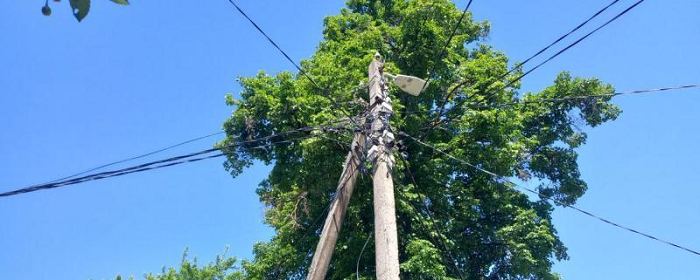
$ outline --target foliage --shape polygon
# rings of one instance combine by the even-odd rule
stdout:
[[[322,124],[347,116],[322,95],[327,92],[354,116],[363,108],[344,105],[368,94],[356,85],[367,82],[367,67],[377,51],[385,56],[387,72],[432,78],[430,87],[417,98],[391,88],[396,115],[392,118],[392,126],[471,163],[506,177],[517,177],[539,183],[541,192],[572,204],[585,193],[587,187],[578,169],[576,149],[586,142],[586,134],[579,127],[593,127],[616,118],[621,111],[606,98],[572,99],[562,102],[533,102],[546,99],[609,93],[614,89],[596,79],[576,78],[565,72],[556,77],[552,85],[539,92],[521,94],[519,83],[502,88],[520,72],[501,78],[508,70],[509,58],[485,43],[490,27],[489,22],[475,22],[468,13],[441,59],[437,58],[440,46],[444,45],[462,13],[449,0],[349,0],[341,13],[324,19],[324,38],[311,58],[302,62],[302,67],[324,90],[319,89],[303,76],[284,72],[271,75],[261,72],[256,76],[239,78],[243,88],[239,98],[229,95],[226,103],[236,108],[224,125],[228,137],[219,146],[302,127]],[[403,138],[405,159],[394,168],[402,277],[406,279],[459,279],[460,272],[468,279],[560,279],[552,270],[554,260],[567,259],[566,251],[552,223],[553,206],[545,201],[535,201],[490,176],[456,162]],[[246,279],[303,279],[322,225],[317,222],[332,198],[347,150],[338,147],[336,139],[349,144],[348,137],[328,134],[326,138],[312,138],[298,143],[251,150],[241,148],[227,151],[226,168],[235,176],[257,159],[273,166],[272,171],[256,191],[267,208],[266,221],[277,233],[270,241],[254,246],[255,258],[242,264]],[[371,182],[365,175],[358,182],[329,271],[328,279],[354,279],[358,254],[373,229]],[[359,276],[373,278],[374,254],[371,243],[360,259]],[[462,81],[468,81],[469,85],[448,96],[446,92]],[[421,204],[429,205],[435,221],[427,219]],[[435,111],[444,101],[449,113],[439,116]],[[515,106],[495,106],[511,103]]]
[[[160,274],[148,274],[144,275],[144,280],[240,280],[244,279],[236,266],[237,260],[234,258],[223,256],[217,256],[214,261],[204,266],[198,266],[196,258],[188,261],[187,250],[184,251],[179,270],[172,268],[163,268]],[[122,276],[118,275],[114,280],[122,280]],[[128,279],[132,280],[135,278],[131,277]]]
[[[72,13],[79,22],[83,20],[87,15],[90,9],[91,0],[69,0],[70,5]],[[42,8],[42,13],[46,16],[51,16],[51,9],[49,5],[49,0],[45,0],[45,4]],[[122,5],[128,5],[130,4],[128,0],[109,0],[115,3]],[[60,0],[54,0],[54,2],[60,2]]]

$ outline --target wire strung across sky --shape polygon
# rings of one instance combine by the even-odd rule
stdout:
[[[290,63],[308,80],[316,88],[322,92],[322,96],[326,97],[333,105],[337,109],[341,111],[347,117],[353,122],[358,129],[361,129],[361,125],[358,123],[356,121],[344,107],[340,106],[338,102],[331,95],[329,90],[323,88],[305,71],[270,37],[266,34],[258,24],[253,20],[232,0],[228,0],[229,3],[234,6],[235,9],[253,25],[257,31],[263,35]]]
[[[537,52],[522,62],[519,63],[501,77],[501,79],[506,77],[522,67],[522,66],[543,53],[572,34],[577,31],[584,26],[604,12],[611,7],[621,0],[615,0],[594,14],[586,20],[548,45]]]
[[[532,104],[543,103],[549,103],[564,102],[574,100],[592,99],[599,98],[613,97],[623,95],[628,95],[650,93],[660,92],[667,91],[688,89],[695,88],[700,88],[700,84],[688,84],[686,85],[668,87],[656,88],[639,90],[616,92],[606,94],[573,96],[557,98],[538,99],[528,100],[523,100],[518,102],[514,102],[504,103],[493,105],[496,107],[508,107],[512,106]],[[483,106],[490,108],[493,106]]]
[[[541,198],[543,198],[561,206],[575,210],[585,215],[605,223],[645,237],[693,254],[700,256],[700,252],[667,240],[661,239],[650,234],[622,225],[570,204],[551,196],[546,195],[518,184],[505,177],[458,158],[450,154],[420,140],[399,130],[398,135],[405,137],[412,141],[428,148],[453,160],[461,163],[478,171],[492,176],[494,179],[498,179],[537,195]]]
[[[260,33],[284,56],[291,64],[317,88],[321,89],[321,87],[317,84],[315,80],[310,77],[287,53],[273,40],[259,27],[259,25],[248,16],[233,0],[228,0],[242,16],[244,16],[257,30]]]
[[[544,61],[527,71],[522,74],[504,86],[506,88],[521,80],[525,76],[552,60],[576,45],[590,36],[603,28],[621,17],[636,7],[640,4],[646,0],[640,0],[635,3],[614,17],[598,27],[577,40],[567,46]]]
[[[199,137],[148,153],[103,165],[46,183],[4,193],[0,193],[0,197],[9,196],[70,185],[157,169],[214,158],[225,156],[220,150],[237,147],[247,144],[260,143],[264,144],[244,147],[248,149],[258,149],[303,140],[316,136],[312,135],[276,141],[270,139],[293,133],[304,132],[310,132],[318,128],[307,127],[251,140],[238,142],[222,148],[215,148],[117,170],[98,173],[76,178],[75,177],[110,166],[145,157],[189,143],[206,138],[222,134],[222,131]],[[505,180],[512,184],[538,196],[564,206],[611,225],[689,252],[700,256],[699,252],[616,223],[574,206],[568,204],[550,196],[546,196],[534,190],[518,185],[506,179]],[[608,94],[534,100],[501,104],[502,106],[534,103],[553,102],[590,98],[609,97],[626,94],[634,94],[693,88],[700,87],[700,83],[682,86],[612,93]],[[563,53],[628,12],[645,0],[640,0],[613,18],[531,69],[525,72],[507,84],[504,88],[511,86],[524,77]],[[337,105],[327,91],[323,89],[282,49],[233,1],[228,1],[278,50],[295,66],[297,70],[317,88],[323,91],[326,96]],[[590,18],[546,47],[513,68],[503,76],[507,76],[573,33],[619,1],[615,0]],[[503,177],[462,160],[404,133],[399,131],[399,135],[405,136],[454,160],[462,163],[499,179],[504,179]],[[438,56],[438,61],[442,58],[472,2],[470,0],[446,43]],[[413,181],[415,186],[415,179],[411,178]],[[430,75],[427,80],[430,81]]]
[[[190,143],[217,135],[224,134],[224,131],[217,132],[198,137],[178,143],[173,145],[136,156],[108,163],[92,168],[67,176],[37,185],[43,185],[65,180],[79,176],[90,172],[95,171],[111,166],[131,161],[149,156],[184,145]],[[230,3],[254,26],[276,49],[280,51],[285,58],[304,76],[316,87],[322,90],[318,84],[311,77],[275,42],[233,1],[229,0]]]
[[[177,147],[197,141],[211,137],[219,135],[224,133],[224,131],[220,131],[218,132],[209,134],[190,139],[173,145],[162,148],[146,153],[136,156],[120,160],[105,164],[71,175],[50,181],[42,184],[46,184],[64,180],[79,176],[90,172],[99,170],[114,165],[131,161],[149,156],[169,150]]]
[[[432,229],[437,232],[439,237],[440,237],[439,242],[445,251],[446,250],[451,263],[455,270],[458,274],[460,279],[463,280],[465,279],[462,271],[457,265],[457,261],[452,252],[447,245],[447,241],[442,229],[438,225],[433,216],[432,212],[427,204],[427,200],[426,199],[421,192],[416,192],[426,213],[431,222]],[[405,168],[414,187],[418,187],[417,182],[411,170],[409,162],[405,158],[400,157],[404,164]],[[432,235],[428,234],[428,235],[432,240]]]
[[[439,61],[443,58],[446,48],[447,49],[456,33],[463,20],[469,9],[473,1],[474,0],[469,0],[460,17],[457,23],[454,27],[448,39],[438,55],[432,69],[428,74],[426,81],[421,89],[420,93],[428,86],[432,76],[437,66]]]
[[[508,88],[545,64],[551,61],[608,25],[635,8],[646,0],[639,0],[606,22],[562,49],[539,64],[510,81],[500,89]],[[556,40],[551,44],[538,52],[530,58],[526,60],[528,62],[551,47],[579,29],[606,10],[618,1],[613,1],[613,2],[596,13],[592,17],[588,19],[568,33]],[[442,107],[435,119],[441,118],[445,114],[456,108],[459,108],[467,102],[471,97],[462,100],[444,112]],[[467,84],[468,81],[464,81],[452,88],[447,96],[451,95],[462,87]],[[497,92],[494,90],[484,98],[477,102],[478,103],[490,99]],[[516,69],[520,68],[526,62],[524,62],[509,71],[511,74]],[[503,78],[491,81],[485,88],[487,88]]]
[[[28,193],[82,183],[89,181],[98,180],[157,169],[224,156],[226,150],[234,148],[255,149],[259,149],[280,144],[289,143],[315,137],[311,132],[319,130],[335,132],[334,130],[343,126],[346,122],[341,120],[341,124],[333,126],[322,125],[318,126],[310,126],[282,132],[259,138],[241,141],[236,142],[226,146],[213,148],[201,151],[150,162],[130,167],[88,175],[72,179],[64,180],[55,180],[48,183],[30,186],[11,191],[0,193],[0,197],[5,197]],[[274,140],[295,133],[308,133],[304,136],[290,139]]]
[[[505,108],[518,106],[532,104],[552,103],[572,101],[573,100],[580,100],[602,98],[612,97],[624,95],[634,95],[659,92],[680,90],[696,88],[700,88],[700,84],[688,84],[684,85],[636,90],[616,92],[604,94],[572,96],[556,98],[549,98],[524,100],[502,103],[497,103],[489,105],[483,104],[485,105],[477,106],[469,105],[470,108],[475,109]],[[419,113],[419,111],[406,111],[407,114],[412,113]],[[438,109],[432,109],[430,112],[438,111]]]

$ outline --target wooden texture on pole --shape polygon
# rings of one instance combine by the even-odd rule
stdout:
[[[372,146],[368,153],[368,159],[373,160],[374,164],[373,187],[374,197],[376,269],[376,280],[399,280],[398,243],[396,221],[394,191],[392,171],[395,160],[392,154],[394,142],[394,137],[389,124],[389,119],[393,113],[390,99],[387,93],[387,88],[382,72],[383,64],[380,57],[377,53],[374,60],[370,65],[369,70],[370,115],[368,119],[371,124],[371,131],[368,140]]]
[[[323,228],[322,233],[312,260],[307,276],[306,280],[321,280],[325,279],[332,256],[337,240],[356,181],[360,166],[365,144],[365,135],[361,132],[356,132],[351,145],[351,149],[346,158],[345,165],[339,181],[336,193],[336,197],[332,202],[331,206]]]

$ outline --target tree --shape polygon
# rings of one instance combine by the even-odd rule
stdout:
[[[349,0],[341,13],[324,19],[324,38],[311,58],[302,62],[303,71],[325,88],[319,89],[303,75],[284,72],[271,75],[261,72],[255,76],[239,78],[243,89],[238,99],[228,94],[227,103],[236,109],[224,125],[228,137],[218,145],[223,147],[236,142],[308,126],[319,125],[346,116],[323,94],[328,94],[355,116],[363,108],[343,105],[367,94],[358,84],[366,79],[366,70],[375,52],[385,55],[389,72],[432,78],[431,84],[419,98],[395,93],[393,128],[424,139],[428,144],[502,176],[537,181],[541,193],[571,205],[586,192],[586,183],[580,179],[576,149],[586,142],[586,135],[579,126],[594,127],[617,117],[621,111],[605,98],[573,99],[560,102],[536,102],[544,99],[612,93],[614,88],[596,79],[573,78],[569,73],[561,73],[548,88],[536,93],[520,93],[518,83],[505,87],[520,71],[501,78],[509,69],[509,58],[482,42],[489,32],[489,22],[475,22],[469,13],[458,27],[443,57],[438,57],[439,47],[446,43],[462,12],[449,0]],[[552,270],[553,261],[567,259],[566,248],[559,238],[551,218],[553,205],[543,200],[534,200],[493,177],[453,161],[432,150],[404,139],[405,161],[399,161],[393,171],[396,189],[400,259],[403,279],[459,279],[461,274],[467,279],[560,279]],[[255,258],[242,264],[246,279],[304,279],[322,225],[317,222],[332,199],[346,152],[337,142],[349,143],[348,137],[329,134],[322,138],[312,138],[293,144],[271,146],[263,149],[228,148],[225,166],[234,177],[256,160],[273,165],[273,170],[256,191],[267,208],[265,222],[275,228],[276,234],[270,241],[254,246]],[[354,279],[357,259],[373,228],[371,181],[366,176],[358,181],[328,275],[329,279]],[[374,278],[373,246],[368,246],[359,263],[360,277]],[[444,102],[447,113],[440,116],[436,111]],[[464,80],[469,86],[456,88]],[[429,220],[427,206],[434,218]]]
[[[91,0],[69,0],[70,4],[71,10],[73,14],[79,22],[83,20],[87,15],[90,9]],[[45,0],[45,4],[42,8],[42,14],[46,16],[51,16],[52,11],[49,5],[49,0]],[[122,5],[128,5],[130,4],[128,0],[109,0],[115,3]],[[60,0],[54,0],[54,2],[60,2]]]
[[[196,258],[191,261],[188,259],[187,248],[183,254],[179,270],[172,268],[163,268],[160,274],[148,274],[144,275],[144,280],[242,280],[242,274],[238,272],[237,259],[235,258],[223,256],[217,256],[214,261],[203,266],[198,266]],[[114,280],[123,280],[122,276],[118,275]],[[128,279],[132,280],[135,278],[131,277]]]

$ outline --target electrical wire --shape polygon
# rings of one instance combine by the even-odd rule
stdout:
[[[570,35],[577,31],[584,26],[604,12],[612,6],[619,2],[621,0],[615,0],[594,14],[586,20],[568,32],[557,39],[528,58],[522,62],[519,63],[506,73],[501,76],[500,80],[506,77],[533,59],[537,57],[552,47],[566,38]]]
[[[669,87],[655,88],[639,90],[616,92],[606,94],[592,95],[586,95],[565,97],[557,98],[537,99],[533,100],[524,100],[517,102],[513,102],[497,104],[494,106],[503,108],[515,106],[520,105],[563,102],[574,100],[590,99],[612,97],[623,95],[650,93],[667,91],[688,89],[695,88],[700,88],[700,84],[688,84],[685,85]],[[491,108],[491,106],[484,106],[484,108]]]
[[[426,199],[420,192],[416,192],[420,199],[423,207],[429,219],[430,219],[433,230],[437,232],[440,238],[441,244],[445,251],[447,251],[448,256],[450,259],[451,263],[458,274],[461,280],[465,280],[463,273],[457,265],[456,259],[449,248],[447,246],[447,241],[443,232],[441,228],[437,224],[432,214],[432,212],[426,203]],[[402,158],[400,159],[404,162],[405,168],[414,186],[417,187],[418,185],[412,172],[410,169],[410,165],[406,159]]]
[[[227,147],[221,148],[214,148],[194,153],[187,154],[182,156],[178,156],[164,160],[161,160],[144,164],[139,165],[132,167],[120,170],[121,171],[126,171],[146,167],[151,165],[158,164],[170,161],[183,159],[208,153],[222,149]],[[248,140],[240,142],[240,144],[244,144],[271,139],[275,137],[280,137],[288,134],[300,132],[309,132],[315,128],[310,126],[308,127],[298,128],[298,129],[282,132],[256,139]],[[111,171],[109,172],[104,172],[87,176],[79,179],[83,179],[87,177],[94,176],[100,176],[107,175],[115,173],[115,171]],[[42,185],[46,185],[50,183],[46,183],[32,186],[28,188],[31,188]],[[66,179],[57,179],[50,182],[64,181]],[[177,146],[180,144],[172,146],[173,147]],[[335,122],[328,122],[331,124]],[[340,122],[343,123],[342,119]],[[337,121],[334,123],[338,123]],[[151,154],[156,152],[152,152]]]
[[[204,139],[222,134],[225,132],[220,130],[219,132],[213,133],[198,137],[188,140],[169,146],[136,156],[120,160],[105,164],[89,169],[67,176],[47,182],[41,184],[46,184],[64,180],[76,177],[87,173],[105,168],[111,166],[131,161],[149,156],[181,146],[187,144]]]
[[[485,109],[497,107],[498,108],[504,108],[532,104],[551,103],[564,102],[574,100],[590,99],[612,97],[624,95],[628,95],[652,93],[668,91],[689,89],[696,88],[700,88],[700,84],[688,84],[684,85],[656,88],[626,91],[609,93],[605,94],[573,96],[557,98],[548,98],[528,100],[523,100],[519,101],[495,104],[491,106],[489,105],[484,105],[480,107],[472,106],[470,105],[471,108],[478,109]],[[418,111],[408,111],[405,113],[409,114],[418,113]],[[432,112],[437,111],[437,108],[429,111]]]
[[[673,242],[668,241],[658,238],[654,236],[634,229],[609,220],[605,218],[599,216],[590,212],[564,202],[551,196],[545,195],[539,192],[520,185],[515,184],[515,186],[525,190],[536,195],[541,198],[544,198],[557,204],[561,205],[566,208],[570,208],[583,214],[603,222],[614,226],[631,232],[648,238],[679,249],[683,250],[696,255],[700,256],[700,252],[677,244]]]
[[[529,70],[525,72],[504,86],[506,88],[521,80],[521,79],[537,69],[560,55],[576,45],[598,31],[621,17],[636,7],[640,4],[646,0],[640,0],[629,7],[611,19],[585,35],[572,43],[547,59]]]
[[[320,89],[321,87],[317,84],[315,80],[310,77],[287,53],[270,37],[259,27],[259,25],[248,16],[233,0],[228,0],[242,16],[244,16],[257,30],[260,33],[284,56],[300,73],[304,76],[316,87]]]
[[[360,124],[356,122],[352,116],[342,107],[339,104],[330,94],[329,90],[323,88],[305,71],[270,37],[266,34],[258,24],[251,18],[232,0],[228,0],[229,3],[234,6],[235,9],[253,25],[256,30],[260,33],[282,54],[304,77],[310,81],[313,86],[322,92],[322,96],[326,97],[333,105],[337,109],[339,110],[354,123],[357,128],[361,130],[362,128]]]
[[[363,255],[365,249],[369,242],[372,237],[372,233],[370,233],[370,234],[366,240],[358,256],[358,258],[356,264],[356,276],[357,280],[360,280],[359,272],[360,262]]]
[[[512,85],[550,61],[567,51],[603,28],[635,8],[646,0],[639,0],[639,1],[630,6],[618,14],[614,17],[587,34],[570,44],[544,61],[510,81],[500,89],[504,89]],[[459,102],[446,111],[440,110],[440,113],[436,116],[436,120],[442,117],[443,115],[448,113],[455,108],[459,108],[471,98],[467,98]],[[604,11],[615,2],[613,2],[594,15],[593,17],[583,23],[585,24]],[[450,95],[462,86],[466,84],[466,80],[455,87],[450,91]],[[476,103],[480,103],[491,98],[497,92],[493,91],[485,98]],[[487,87],[493,84],[500,79],[493,81],[487,85]],[[577,26],[571,33],[579,28]],[[544,48],[547,49],[552,46],[549,46]],[[567,33],[564,37],[568,37]],[[561,40],[558,39],[556,42]]]
[[[457,31],[469,9],[473,1],[474,0],[469,0],[459,19],[457,23],[454,27],[448,39],[438,55],[436,60],[430,73],[428,73],[428,77],[423,85],[423,86],[419,92],[422,92],[428,85],[431,79],[431,78],[435,71],[438,63],[444,55],[445,51],[450,44]]]
[[[548,45],[537,52],[522,62],[519,63],[497,79],[490,82],[485,88],[487,88],[497,81],[504,79],[515,71],[521,68],[522,66],[543,53],[584,26],[615,4],[621,0],[615,0],[594,14],[586,20]],[[460,88],[467,84],[469,81],[463,81],[454,87],[448,94],[445,98],[440,106],[440,112],[439,117],[443,114],[444,107],[447,102],[452,95]]]
[[[622,95],[640,94],[647,93],[661,92],[666,91],[687,89],[700,87],[700,84],[688,84],[686,85],[669,87],[655,88],[639,90],[616,92],[607,94],[591,95],[575,96],[558,98],[554,98],[533,100],[526,100],[519,102],[508,103],[500,104],[506,106],[515,105],[515,103],[522,104],[543,103],[552,102],[561,102],[565,101],[583,99],[612,97]]]
[[[513,182],[504,176],[501,176],[497,174],[458,158],[450,154],[420,140],[399,130],[398,134],[407,138],[414,142],[426,147],[455,161],[459,162],[476,170],[491,176],[495,179],[504,181],[514,186],[519,187],[557,204],[561,205],[566,208],[570,208],[590,217],[615,227],[620,228],[633,233],[650,239],[696,255],[700,257],[700,252],[670,241],[665,240],[618,223],[602,217],[555,198],[530,189]]]
[[[126,168],[98,173],[72,179],[68,180],[63,180],[45,184],[35,185],[11,191],[0,193],[0,197],[5,197],[43,190],[56,188],[90,181],[103,179],[156,169],[217,157],[224,155],[226,149],[241,147],[248,149],[260,148],[278,144],[291,142],[287,140],[272,141],[273,139],[285,136],[290,134],[302,132],[310,133],[316,130],[320,129],[324,131],[331,130],[337,127],[330,127],[323,125],[314,127],[310,126],[282,132],[259,138],[236,142],[226,146],[213,148],[201,151],[150,162]],[[244,146],[269,140],[270,142],[262,145],[249,147]],[[197,157],[213,153],[218,151],[224,151],[224,153],[198,158]],[[303,140],[301,138],[293,140]]]

